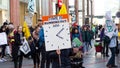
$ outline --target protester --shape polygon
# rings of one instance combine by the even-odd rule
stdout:
[[[108,53],[109,51],[109,46],[108,48],[109,44],[110,43],[105,42],[104,39],[105,35],[104,32],[105,30],[103,26],[101,29],[100,38],[100,40],[103,44],[103,56],[106,57],[104,56],[109,57]]]
[[[84,68],[83,65],[83,47],[81,43],[81,45],[77,45],[74,41],[73,43],[73,40],[77,38],[78,40],[79,38],[79,42],[80,40],[82,44],[81,34],[82,33],[78,30],[79,29],[75,27],[75,28],[72,29],[72,37],[71,41],[72,39],[72,45],[73,49],[72,53],[75,54],[71,56],[71,67],[75,68],[79,67]],[[77,63],[79,64],[74,64]]]
[[[1,51],[2,49],[1,54],[0,60],[1,62],[8,61],[4,58],[5,56],[5,52],[7,44],[3,44],[5,45],[0,45],[1,47]],[[2,26],[0,30],[0,33],[4,32],[5,34],[6,32],[6,27],[4,26]],[[7,34],[6,33],[6,35],[7,35]]]
[[[116,49],[115,46],[116,48],[116,43],[117,43],[116,39],[118,35],[118,31],[119,30],[115,29],[112,37],[109,45],[110,50],[112,54],[112,55],[107,64],[107,67],[111,68],[112,67],[117,67],[117,65],[115,65],[115,53]]]
[[[110,68],[114,68],[115,67],[116,68],[117,66],[115,63],[115,58],[116,48],[117,44],[116,46],[117,41],[116,40],[118,36],[118,29],[115,24],[115,23],[112,22],[112,18],[111,11],[107,11],[105,16],[106,18],[105,31],[105,35],[109,37],[108,38],[106,41],[108,41],[109,39],[110,43],[109,41],[109,46],[111,53],[112,53],[110,58],[107,64],[107,67]]]
[[[35,29],[32,34],[34,40],[33,43],[34,46],[33,46],[31,50],[32,50],[32,56],[34,64],[34,68],[36,68],[36,66],[39,68],[40,66],[40,54],[39,41],[39,33],[40,27],[38,26],[36,26]],[[32,49],[34,49],[35,46],[35,51],[34,53]]]
[[[71,49],[65,49],[63,50],[58,50],[50,52],[50,54],[49,54],[52,61],[52,68],[71,68],[71,64],[70,57],[69,57],[71,53]]]
[[[45,64],[46,64],[46,68],[49,68],[50,67],[50,63],[49,52],[46,52],[45,47],[45,43],[44,34],[44,30],[42,26],[43,25],[40,19],[39,22],[38,26],[40,27],[39,36],[39,44],[42,58],[41,59],[41,68],[45,68]]]
[[[14,39],[14,35],[15,29],[13,23],[9,23],[9,28],[8,41],[9,46],[10,50],[9,48],[10,53],[9,56],[12,57],[12,47],[14,44],[15,40]]]
[[[22,63],[24,54],[21,50],[20,52],[20,47],[23,43],[24,39],[25,39],[24,34],[22,31],[22,26],[19,26],[18,25],[17,30],[14,34],[15,43],[12,48],[13,59],[14,63],[14,68],[22,68]]]

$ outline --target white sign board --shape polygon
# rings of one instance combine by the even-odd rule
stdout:
[[[43,25],[44,30],[44,34],[45,40],[46,51],[50,51],[54,50],[63,49],[71,48],[70,32],[69,27],[69,23],[56,23],[52,24],[49,24]]]
[[[25,39],[22,46],[20,46],[20,50],[25,54],[27,54],[31,51],[28,43],[26,40],[27,39]]]
[[[8,44],[7,43],[7,36],[5,32],[1,32],[3,33],[0,33],[0,45]]]
[[[28,15],[29,16],[25,16],[25,20],[28,25],[31,26],[32,26],[32,16]]]
[[[114,23],[110,20],[106,20],[105,29],[105,35],[109,36],[111,38],[113,35],[114,31],[116,27]]]

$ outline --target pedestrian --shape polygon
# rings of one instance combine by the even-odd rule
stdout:
[[[74,42],[72,42],[73,46],[73,52],[72,50],[73,55],[71,57],[71,66],[75,68],[77,67],[84,68],[83,65],[83,56],[82,58],[83,54],[83,46],[79,45],[76,45],[76,42],[74,45]],[[79,28],[73,28],[72,33],[72,41],[76,38],[80,39],[79,40],[79,41],[83,41],[81,39],[81,32],[77,29]],[[74,64],[77,63],[79,64]]]
[[[116,39],[118,35],[118,29],[115,29],[112,37],[109,45],[110,50],[112,54],[107,64],[107,66],[108,68],[117,67],[117,65],[115,65],[115,55],[116,51],[115,53],[116,49],[116,45],[117,47],[116,43],[117,43]]]
[[[15,43],[12,48],[13,59],[14,63],[14,68],[22,68],[22,63],[24,54],[21,50],[20,52],[20,46],[22,46],[24,39],[25,39],[24,34],[22,31],[22,26],[18,26],[17,29],[17,30],[14,34]]]
[[[88,42],[89,40],[89,45],[92,49],[92,43],[94,42],[92,42],[94,38],[94,33],[91,29],[89,25],[88,25],[87,29],[89,33],[89,37]]]
[[[1,62],[8,61],[4,58],[5,56],[5,52],[7,44],[2,44],[4,45],[0,45],[1,47],[1,55],[0,60]],[[0,30],[0,33],[3,33],[4,32],[7,36],[6,31],[6,27],[4,26],[2,26]]]
[[[9,29],[8,40],[10,51],[10,52],[9,56],[12,57],[12,47],[14,44],[15,40],[14,39],[14,35],[15,29],[13,24],[11,23],[9,23]],[[13,61],[13,58],[12,59]]]
[[[104,30],[105,32],[104,26],[101,30],[100,36],[100,40],[103,44],[103,52],[102,52],[104,57],[107,56],[105,57],[109,57],[108,53],[109,51],[109,46],[108,48],[109,44],[110,43],[105,42],[104,37],[105,37]]]
[[[36,26],[35,29],[32,34],[33,38],[33,45],[34,45],[31,50],[35,48],[35,53],[34,51],[30,51],[32,52],[32,56],[31,54],[34,64],[34,68],[38,67],[39,68],[40,66],[40,54],[39,41],[39,33],[40,27],[38,26]]]
[[[85,55],[88,54],[89,47],[89,43],[90,35],[89,31],[87,30],[87,26],[83,26],[82,35],[82,39],[83,43],[84,53]]]
[[[50,67],[50,63],[49,52],[46,52],[45,47],[45,43],[44,34],[44,30],[42,26],[43,24],[40,19],[39,22],[38,26],[40,27],[39,36],[39,43],[41,54],[41,58],[42,56],[41,61],[41,67],[39,68],[46,68],[44,67],[49,68]],[[46,65],[46,66],[45,67],[45,65]]]

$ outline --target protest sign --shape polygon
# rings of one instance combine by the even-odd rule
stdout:
[[[5,32],[1,32],[3,33],[0,33],[0,45],[4,45],[7,44],[7,36]]]
[[[54,50],[63,49],[71,48],[70,32],[69,27],[69,23],[53,23],[55,24],[51,24],[43,25],[44,30],[44,34],[45,40],[46,51],[50,51]]]

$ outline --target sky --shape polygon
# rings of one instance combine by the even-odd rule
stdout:
[[[119,0],[94,0],[94,15],[103,15],[107,12],[105,11],[111,11],[113,16],[114,15],[115,15],[119,8]]]

